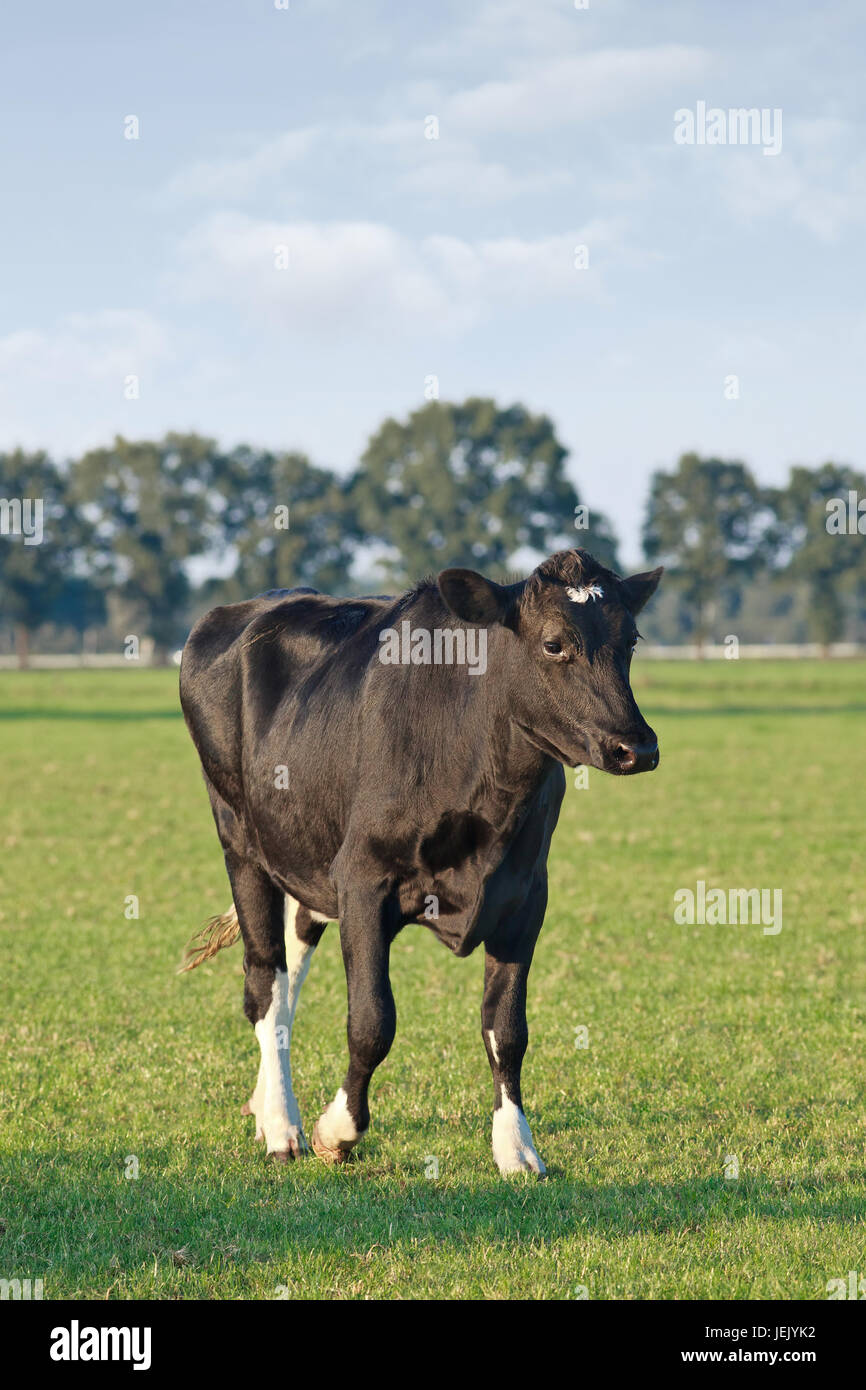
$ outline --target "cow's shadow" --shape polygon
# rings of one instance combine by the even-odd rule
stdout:
[[[187,1144],[141,1148],[139,1178],[125,1179],[123,1156],[116,1154],[30,1154],[20,1160],[8,1188],[21,1195],[14,1214],[7,1209],[5,1238],[12,1248],[27,1249],[29,1265],[92,1285],[177,1259],[203,1270],[217,1257],[241,1269],[260,1262],[291,1261],[293,1256],[367,1258],[372,1249],[390,1248],[410,1255],[427,1240],[465,1254],[475,1240],[505,1247],[584,1233],[611,1238],[701,1230],[707,1225],[753,1217],[766,1221],[847,1222],[857,1219],[858,1198],[831,1181],[778,1181],[752,1176],[734,1181],[702,1175],[670,1183],[647,1180],[593,1184],[552,1168],[545,1183],[523,1175],[505,1181],[494,1172],[488,1152],[479,1155],[477,1175],[471,1181],[426,1177],[416,1168],[411,1175],[388,1158],[386,1142],[342,1169],[327,1169],[312,1157],[286,1167],[266,1163],[260,1149],[251,1147],[240,1168],[241,1146],[226,1152],[227,1170],[223,1178],[215,1151]],[[63,1230],[64,1257],[59,1259],[50,1233]]]

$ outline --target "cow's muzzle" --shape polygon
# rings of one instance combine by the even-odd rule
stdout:
[[[622,775],[629,775],[654,770],[658,765],[660,756],[656,738],[641,742],[618,742],[609,750],[614,771]]]

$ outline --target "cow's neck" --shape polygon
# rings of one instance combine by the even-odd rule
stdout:
[[[476,776],[464,789],[466,809],[486,820],[498,836],[508,839],[519,823],[523,812],[552,771],[554,761],[531,743],[522,731],[518,722],[506,707],[496,710],[488,736],[489,744],[485,756],[478,760]],[[464,754],[467,767],[472,765],[471,733],[465,727],[458,736],[455,762]]]

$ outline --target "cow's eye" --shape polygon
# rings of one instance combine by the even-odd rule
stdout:
[[[555,640],[548,640],[543,643],[543,649],[546,655],[553,656],[561,654],[562,650],[561,644]]]

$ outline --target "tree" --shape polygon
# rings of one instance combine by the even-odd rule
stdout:
[[[808,597],[808,625],[811,636],[826,648],[844,634],[847,599],[858,599],[866,583],[866,477],[849,467],[828,462],[815,469],[798,466],[791,469],[787,486],[773,492],[773,502],[780,525],[776,541],[776,564],[785,578],[805,584]]]
[[[73,628],[81,640],[87,630],[103,623],[106,617],[106,592],[99,587],[88,573],[73,574],[64,577],[46,615],[47,620],[59,628]]]
[[[169,649],[184,638],[186,612],[191,586],[189,567],[193,560],[218,553],[225,542],[221,513],[225,506],[216,483],[221,466],[214,442],[196,435],[169,434],[160,441],[130,441],[118,436],[111,447],[92,450],[75,465],[72,478],[74,495],[93,528],[88,554],[94,571],[105,588],[110,588],[130,605],[134,618],[154,641],[157,660],[164,659]]]
[[[81,519],[68,509],[66,479],[45,452],[28,453],[18,450],[0,454],[0,613],[13,623],[19,667],[27,667],[32,632],[52,617],[52,607],[76,564],[82,540]]]
[[[414,412],[405,423],[389,418],[370,440],[348,494],[360,533],[387,550],[380,562],[390,581],[399,584],[411,583],[428,573],[453,565],[471,565],[486,571],[503,571],[522,548],[545,554],[558,548],[580,545],[592,551],[605,564],[616,566],[616,544],[606,519],[596,514],[586,529],[575,530],[579,498],[564,469],[567,455],[546,415],[534,416],[518,403],[502,410],[492,400],[473,398],[459,404],[433,402]]]
[[[652,478],[643,531],[643,545],[648,562],[665,564],[669,576],[687,606],[693,635],[701,648],[707,637],[720,599],[735,607],[743,580],[767,562],[774,517],[763,492],[743,462],[701,458],[695,453],[683,454],[673,472],[656,471]]]
[[[304,454],[260,452],[241,445],[220,462],[219,486],[226,503],[222,518],[226,540],[234,545],[238,564],[232,576],[211,588],[227,601],[235,601],[269,589],[308,585],[333,593],[345,592],[357,538],[354,522],[346,500],[346,488],[330,471],[313,466]]]

